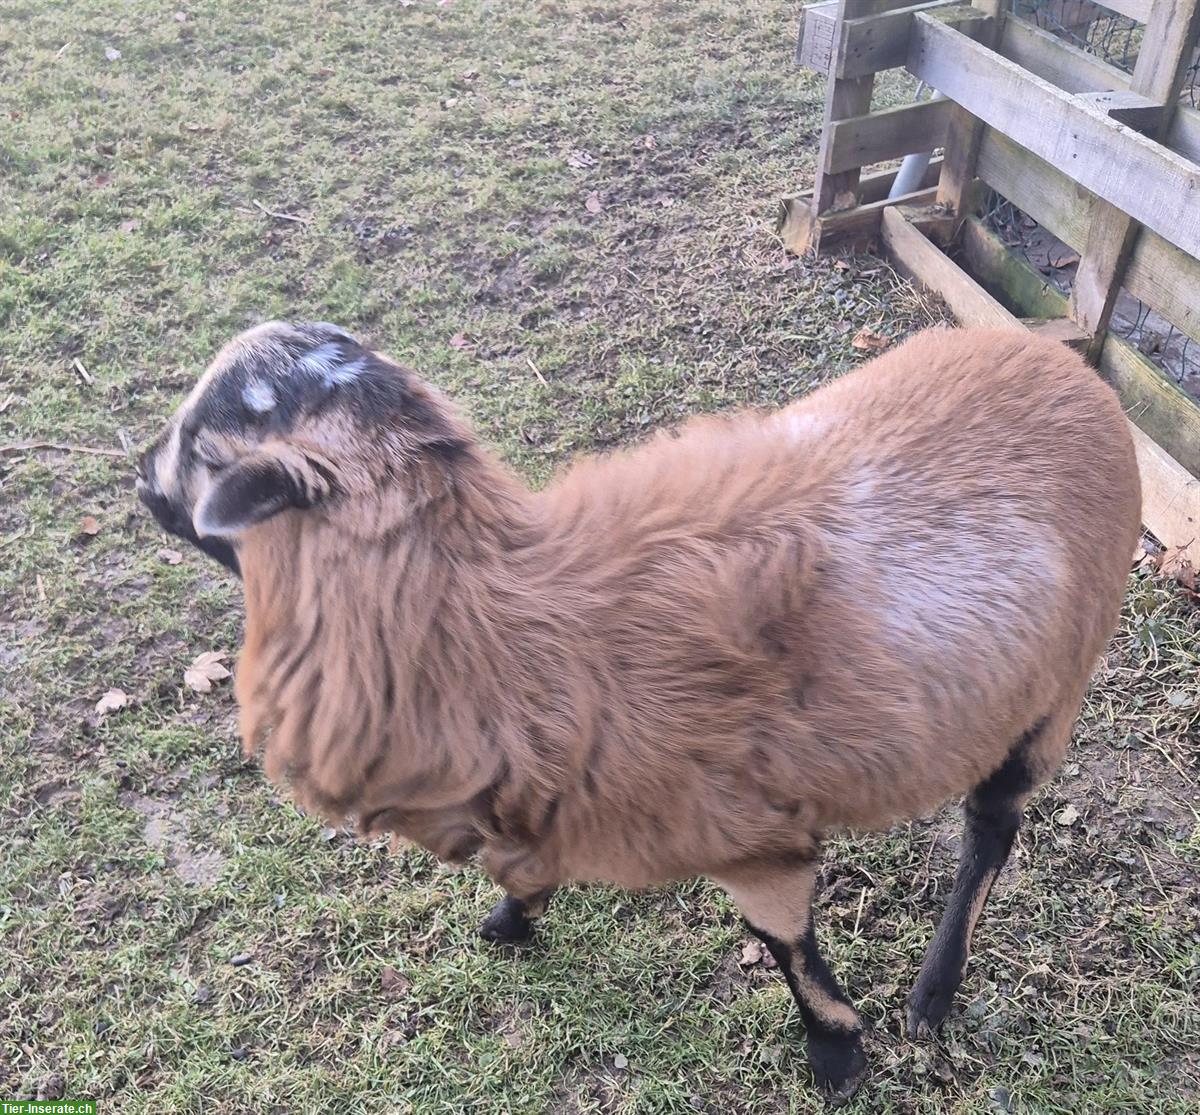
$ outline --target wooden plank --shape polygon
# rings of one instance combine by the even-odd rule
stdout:
[[[813,229],[811,191],[781,197],[779,217],[776,230],[788,251],[802,253],[812,246],[808,241]],[[860,187],[861,206],[867,206],[887,200],[898,169],[872,172],[862,177]],[[932,197],[931,189],[937,183],[941,158],[932,159],[923,176],[919,193],[896,199],[892,204],[910,202],[913,197]]]
[[[953,103],[942,98],[898,107],[836,122],[832,126],[830,141],[826,148],[827,170],[833,172],[880,162],[916,152],[930,151],[944,144]]]
[[[882,212],[881,231],[884,244],[899,271],[923,286],[939,294],[962,323],[972,325],[1025,329],[1020,321],[967,275],[961,268],[909,222],[902,209],[891,206]]]
[[[840,120],[863,115],[869,112],[874,80],[871,74],[853,78],[844,78],[831,71],[826,90],[822,135],[813,205],[815,216],[830,210],[852,208],[858,201],[859,168],[853,167],[834,173],[826,171],[828,146],[831,139],[832,125]],[[871,10],[876,0],[838,0],[833,50],[836,56],[848,32],[849,20]]]
[[[1090,107],[1097,107],[1155,139],[1172,114],[1193,56],[1197,31],[1200,27],[1200,7],[1195,0],[1160,0],[1145,29],[1129,91],[1102,95],[1107,99],[1098,104],[1092,95],[1083,96]],[[1107,201],[1097,204],[1077,272],[1071,298],[1071,317],[1094,338],[1087,355],[1096,357],[1105,343],[1105,336],[1140,229],[1128,213]],[[1119,117],[1107,98],[1134,98],[1134,105],[1118,106]],[[1129,111],[1136,113],[1136,120],[1129,117]]]
[[[1200,567],[1200,481],[1138,425],[1145,415],[1133,415],[1129,427],[1138,461],[1142,491],[1142,522],[1167,547],[1183,547],[1190,560]],[[882,227],[885,239],[899,267],[908,268],[921,282],[941,295],[964,323],[984,323],[1024,330],[1022,322],[1002,308],[991,309],[991,299],[983,289],[909,225],[899,210],[891,207],[883,213]],[[1112,337],[1115,349],[1130,347]],[[1001,253],[1005,247],[993,237]],[[918,245],[913,236],[924,242]]]
[[[1167,548],[1182,547],[1194,567],[1200,568],[1200,480],[1190,473],[1132,422],[1131,427],[1141,480],[1142,494],[1142,522]]]
[[[977,173],[982,180],[1076,251],[1083,248],[1096,195],[1072,182],[1064,173],[1033,154],[1002,133],[990,128],[985,130],[977,165]]]
[[[1140,23],[1148,23],[1154,6],[1155,0],[1096,0],[1102,7]]]
[[[786,249],[797,254],[810,250],[823,251],[848,248],[865,249],[879,238],[882,213],[888,208],[900,204],[923,206],[931,204],[935,199],[936,189],[927,189],[890,200],[886,199],[849,209],[816,215],[810,204],[796,203],[799,199],[794,199],[790,206],[785,198],[783,218],[779,228],[779,234]]]
[[[1152,134],[1158,127],[1163,115],[1163,102],[1130,90],[1121,90],[1089,92],[1075,95],[1080,99],[1106,113],[1109,117],[1146,134]]]
[[[853,79],[829,78],[825,114],[814,196],[816,213],[821,214],[830,210],[852,208],[858,200],[859,167],[854,167],[835,172],[824,170],[828,160],[828,149],[832,139],[834,124],[839,120],[861,116],[869,111],[874,81],[873,75]]]
[[[1021,19],[1009,16],[1004,22],[997,47],[998,52],[1025,69],[1071,93],[1129,89],[1131,76],[1110,64]],[[1168,147],[1195,162],[1200,162],[1200,110],[1181,105],[1168,129],[1165,141]]]
[[[1187,469],[1200,477],[1200,407],[1128,343],[1109,333],[1099,360],[1102,375],[1116,390],[1131,417]],[[1048,318],[1065,315],[1068,300],[1022,258],[1009,251],[999,238],[974,217],[963,223],[960,244],[973,274],[990,292],[1022,316]]]
[[[981,13],[960,0],[930,0],[928,2],[873,16],[848,20],[834,50],[834,71],[839,78],[854,78],[905,65],[909,48],[909,39],[915,17],[919,14],[936,14],[939,18],[957,26],[970,27],[986,20]]]
[[[833,55],[833,45],[837,23],[837,0],[826,0],[826,2],[813,5],[802,9],[800,27],[798,33],[795,60],[797,65],[828,75]]]
[[[975,169],[984,128],[982,122],[960,105],[955,104],[948,126],[942,174],[939,180],[938,203],[956,220],[960,219],[968,209],[972,189],[976,176]],[[977,0],[976,6],[993,19],[989,24],[978,29],[977,39],[989,47],[993,45],[998,35],[1001,0]]]
[[[1129,77],[1116,67],[1021,18],[1010,16],[1004,23],[996,48],[1003,56],[1070,93],[1124,89],[1128,87]]]
[[[802,9],[795,58],[797,64],[823,74],[829,74],[833,58],[833,47],[837,22],[837,0],[825,0]],[[855,16],[866,16],[911,6],[911,0],[864,0],[854,10]]]
[[[1044,319],[1038,318],[1024,319],[1024,324],[1033,332],[1045,338],[1056,340],[1072,348],[1082,352],[1090,338],[1068,317]]]
[[[1093,194],[1072,182],[1066,176],[1003,135],[988,128],[982,141],[977,171],[981,179],[1073,249],[1082,253],[1096,200]],[[1154,234],[1144,231],[1135,246],[1125,276],[1125,288],[1135,297],[1143,300],[1184,333],[1200,341],[1200,263]]]
[[[912,73],[1050,163],[1069,169],[1070,177],[1193,256],[1200,256],[1200,167],[1119,123],[925,13],[915,14],[908,67]]]

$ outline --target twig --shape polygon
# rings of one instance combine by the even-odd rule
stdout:
[[[45,449],[105,456],[122,459],[127,459],[127,453],[115,450],[70,444],[45,441],[26,441],[5,445],[0,445],[0,454],[9,454],[26,452],[41,449]]]
[[[859,931],[865,901],[866,889],[864,886],[861,890],[852,936],[857,939]]]
[[[35,575],[35,580],[38,599],[40,603],[46,603],[47,596],[43,579],[40,573]]]
[[[83,383],[88,386],[94,385],[94,377],[90,374],[82,363],[79,358],[74,358],[72,363],[75,371]]]
[[[536,364],[531,358],[527,357],[527,363],[543,386],[549,386],[547,381]]]
[[[73,45],[73,41],[68,41],[59,48],[55,55],[55,59],[61,58],[68,48]]]
[[[0,405],[0,414],[4,414],[16,400],[16,394],[10,394]]]
[[[309,223],[309,218],[269,210],[256,199],[251,203],[265,214],[273,218],[303,224]]]

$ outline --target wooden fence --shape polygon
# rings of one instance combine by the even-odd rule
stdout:
[[[1200,566],[1200,407],[1108,325],[1122,287],[1184,334],[1200,342],[1200,111],[1178,102],[1200,35],[1200,0],[1104,0],[1103,7],[1144,25],[1132,75],[1003,10],[1001,1],[832,0],[806,8],[797,50],[799,61],[828,74],[824,125],[814,190],[784,199],[780,234],[794,252],[881,243],[901,270],[942,295],[960,321],[1045,330],[1085,352],[1120,395],[1133,426],[1143,480],[1145,525],[1168,547],[1183,547],[1193,566]],[[1000,242],[979,218],[982,201],[992,190],[1011,202],[1081,256],[1069,299]],[[901,66],[941,94],[942,98],[871,112],[875,73]],[[889,197],[897,170],[863,173],[871,165],[940,148],[943,152],[904,196]]]

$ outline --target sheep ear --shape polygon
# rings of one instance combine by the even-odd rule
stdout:
[[[250,527],[288,509],[305,509],[313,507],[328,493],[329,487],[325,476],[303,457],[290,460],[274,454],[256,453],[221,472],[198,501],[193,512],[193,525],[199,537],[233,537]]]

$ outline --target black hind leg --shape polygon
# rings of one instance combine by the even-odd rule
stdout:
[[[907,1024],[910,1037],[922,1036],[935,1030],[944,1019],[965,972],[972,934],[993,884],[1008,857],[1017,832],[1026,800],[1042,779],[1038,776],[1043,768],[1040,743],[1047,722],[1042,722],[1021,738],[1000,768],[973,790],[964,803],[965,829],[955,882],[944,913],[925,956],[919,975],[908,1001]]]

